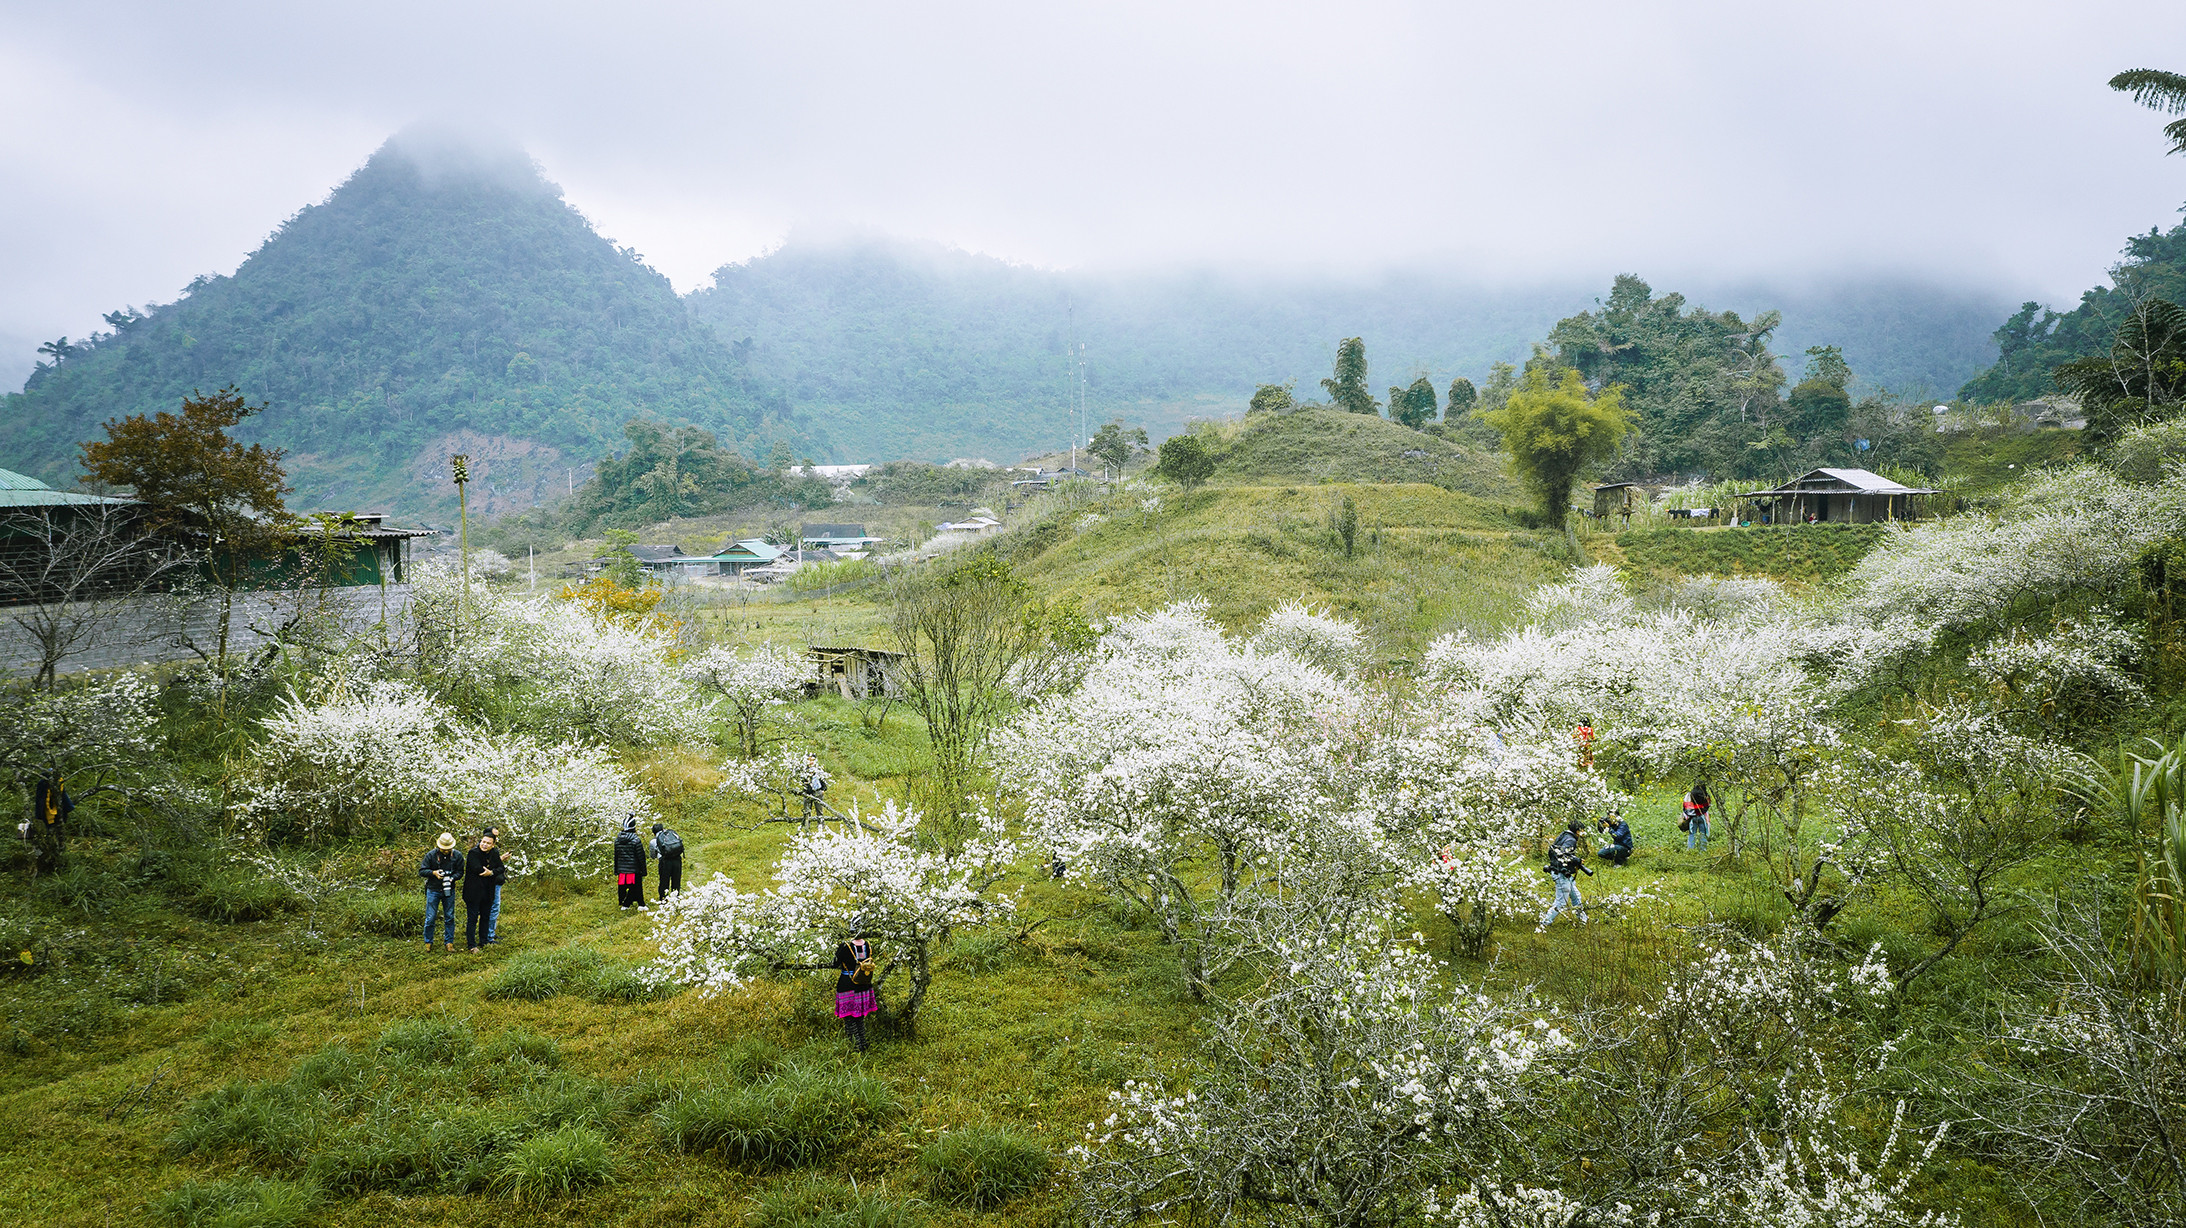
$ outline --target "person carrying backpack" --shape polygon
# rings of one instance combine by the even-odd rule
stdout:
[[[638,835],[636,815],[627,816],[614,842],[613,865],[618,891],[618,906],[624,910],[634,906],[643,909],[643,882],[647,866],[646,844]]]
[[[1582,871],[1591,877],[1595,873],[1581,862],[1579,853],[1582,824],[1578,818],[1573,818],[1552,844],[1546,869],[1555,884],[1555,897],[1537,927],[1537,933],[1543,933],[1558,914],[1567,904],[1574,910],[1580,923],[1585,924],[1588,919],[1584,902],[1576,886],[1576,875]]]
[[[652,836],[648,850],[657,862],[657,890],[659,901],[665,902],[669,892],[681,890],[681,867],[684,845],[680,835],[656,822],[652,827]]]
[[[802,819],[824,818],[824,794],[829,784],[829,778],[815,754],[807,754],[801,772],[800,788],[803,804]]]
[[[442,919],[444,948],[452,953],[455,924],[454,904],[457,890],[463,879],[465,857],[457,851],[457,841],[451,833],[443,832],[436,839],[435,847],[427,852],[421,862],[418,873],[425,882],[427,913],[424,929],[424,943],[429,952],[433,946],[433,933],[436,917]]]
[[[862,934],[839,944],[831,967],[839,971],[836,992],[836,1015],[843,1020],[846,1037],[858,1053],[867,1052],[865,1018],[877,1011],[876,979],[877,968],[869,941]]]
[[[1705,780],[1697,780],[1682,802],[1683,816],[1678,826],[1688,834],[1688,851],[1704,851],[1707,845],[1709,833],[1707,815],[1713,803]]]

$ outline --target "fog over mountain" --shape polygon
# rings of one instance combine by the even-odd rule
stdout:
[[[504,132],[534,154],[588,218],[688,291],[805,228],[847,226],[1085,274],[1375,283],[1392,277],[1526,294],[1567,286],[1598,293],[1616,271],[1735,299],[1741,287],[1889,283],[1992,298],[2069,303],[2115,259],[2123,236],[2170,224],[2186,191],[2186,159],[2163,159],[2150,114],[2102,86],[2121,67],[2186,63],[2186,25],[2165,2],[1843,4],[1818,12],[1712,4],[989,4],[772,6],[698,3],[429,5],[399,1],[366,7],[116,4],[0,7],[0,378],[27,375],[37,343],[96,330],[101,312],[171,297],[195,276],[230,270],[300,204],[319,199],[394,131],[422,117]]]

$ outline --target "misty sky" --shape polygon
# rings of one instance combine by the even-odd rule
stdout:
[[[519,139],[603,232],[640,250],[684,291],[797,231],[870,230],[935,239],[1037,265],[1121,268],[1202,265],[1298,271],[1447,270],[1452,279],[1509,282],[1640,272],[1665,289],[1684,276],[1715,282],[1891,272],[2066,302],[2100,277],[2128,233],[2173,224],[2186,193],[2186,158],[2163,156],[2162,118],[2103,86],[2125,67],[2186,68],[2186,5],[2177,0],[1824,3],[1150,3],[450,3],[157,3],[37,4],[0,2],[0,382],[18,384],[40,339],[91,332],[104,309],[171,299],[197,273],[228,272],[286,216],[330,191],[396,128],[422,120],[474,125]]]

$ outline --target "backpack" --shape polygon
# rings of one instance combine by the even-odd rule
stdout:
[[[679,856],[683,851],[684,845],[679,835],[671,830],[664,829],[655,837],[660,856],[665,857]]]

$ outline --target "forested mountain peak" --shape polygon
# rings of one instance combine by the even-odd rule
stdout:
[[[777,439],[802,451],[825,451],[816,431],[747,380],[743,362],[690,316],[668,280],[594,231],[519,147],[442,130],[410,129],[390,140],[322,202],[299,210],[230,276],[199,278],[172,305],[110,315],[113,328],[40,367],[0,417],[0,451],[14,467],[62,482],[73,478],[75,445],[113,416],[173,408],[187,393],[231,384],[268,411],[253,420],[256,439],[289,449],[299,505],[437,511],[452,501],[452,488],[418,475],[446,472],[440,453],[483,447],[484,466],[474,465],[473,506],[491,512],[528,506],[568,489],[569,475],[617,446],[624,423],[637,416],[704,426],[747,453],[763,455]]]

